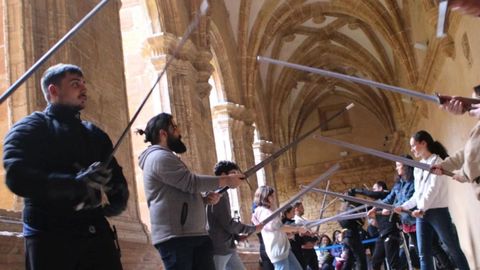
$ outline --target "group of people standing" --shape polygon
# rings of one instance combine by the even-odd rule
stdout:
[[[116,270],[122,269],[116,229],[111,227],[106,218],[120,215],[127,207],[129,190],[121,167],[112,156],[112,142],[104,131],[92,123],[81,119],[80,114],[87,102],[87,86],[80,67],[68,64],[58,64],[47,69],[41,79],[41,86],[47,105],[43,112],[35,112],[16,123],[5,137],[3,150],[6,184],[12,192],[24,198],[23,221],[26,269],[33,270],[107,269]],[[162,258],[166,269],[243,269],[234,245],[235,235],[261,232],[267,257],[276,269],[299,269],[313,261],[312,239],[304,241],[300,247],[305,260],[297,260],[286,233],[309,234],[305,227],[282,224],[279,217],[264,225],[262,221],[272,213],[275,198],[273,188],[265,186],[260,187],[255,195],[256,208],[252,218],[254,225],[242,224],[231,217],[227,194],[218,192],[222,187],[237,188],[245,178],[234,163],[222,162],[215,167],[215,176],[193,174],[177,155],[188,150],[181,140],[180,130],[170,114],[162,113],[152,118],[141,132],[151,145],[141,154],[139,164],[143,171],[147,201],[150,210],[152,242]],[[446,177],[441,174],[455,169],[454,180],[471,183],[480,200],[479,140],[480,123],[473,130],[463,150],[449,158],[443,146],[432,139],[427,131],[418,131],[410,140],[411,149],[416,158],[434,167],[432,172],[414,168],[413,180],[404,165],[397,164],[399,180],[390,194],[382,200],[397,206],[394,211],[401,215],[403,231],[417,239],[421,270],[433,269],[433,241],[435,233],[444,244],[456,267],[462,270],[470,268],[462,250],[448,209]],[[344,235],[346,245],[352,248],[358,269],[366,269],[362,255],[355,251],[357,236],[347,230]],[[479,17],[479,6],[476,0],[451,0],[452,5]],[[443,108],[455,114],[466,113],[460,101],[453,99]],[[480,104],[473,104],[469,114],[480,119]],[[415,222],[403,213],[411,209]],[[414,191],[411,197],[407,191],[414,181]],[[480,98],[480,87],[475,87],[475,97]],[[340,255],[339,260],[348,259],[348,255]],[[349,263],[345,263],[342,269],[349,269]],[[329,241],[321,236],[321,243]],[[381,237],[384,245],[387,238]],[[382,210],[383,215],[390,214]]]

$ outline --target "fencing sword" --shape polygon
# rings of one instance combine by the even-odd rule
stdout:
[[[365,205],[361,205],[356,207],[345,211],[333,216],[325,218],[321,218],[316,220],[306,222],[305,225],[307,227],[311,227],[318,226],[324,223],[332,221],[336,221],[339,220],[338,218],[349,216],[353,213],[354,213],[361,210],[366,210],[366,206]],[[325,196],[328,194],[324,194]]]
[[[200,18],[205,15],[208,9],[208,1],[204,0],[201,5],[198,13],[197,13],[192,21],[188,26],[186,30],[173,52],[172,57],[167,60],[165,65],[163,69],[157,78],[155,82],[147,94],[144,98],[131,119],[127,126],[123,131],[120,137],[117,142],[113,148],[112,152],[103,165],[106,166],[111,162],[121,143],[124,139],[129,131],[131,127],[143,108],[157,85],[177,56],[180,51],[186,43],[189,38],[193,32],[198,26],[200,22]]]
[[[402,240],[404,250],[405,254],[407,260],[408,270],[412,270],[414,269],[412,264],[411,257],[410,253],[409,246],[405,237],[405,233],[402,231],[400,231],[400,233]]]
[[[452,96],[436,94],[432,95],[425,94],[418,91],[408,89],[377,82],[370,80],[356,77],[334,72],[287,62],[262,56],[257,56],[258,61],[287,67],[303,71],[319,74],[325,76],[361,84],[405,95],[439,104],[443,104],[453,99],[457,100],[462,102],[464,110],[470,110],[472,104],[480,103],[480,99]]]
[[[254,166],[245,171],[244,174],[247,178],[252,175],[259,170],[264,167],[285,152],[293,147],[319,129],[323,128],[332,120],[354,107],[354,103],[351,103],[344,108],[333,115],[329,118],[299,137],[295,140],[286,145],[282,148]]]
[[[314,138],[324,142],[351,149],[360,152],[376,156],[385,159],[401,163],[405,165],[422,169],[422,170],[431,171],[431,166],[428,164],[419,162],[406,158],[388,153],[369,148],[361,146],[330,138],[315,135]],[[442,173],[451,177],[455,174],[453,173],[442,169]]]
[[[333,166],[328,169],[328,170],[313,181],[308,185],[306,186],[295,195],[292,197],[280,207],[274,211],[273,210],[272,214],[262,221],[261,220],[260,224],[265,225],[271,221],[275,218],[292,204],[321,182],[325,180],[335,173],[340,167],[338,163]]]
[[[351,214],[326,218],[317,220],[310,224],[306,224],[304,225],[308,228],[321,225],[322,224],[330,222],[347,221],[345,220],[359,219],[366,218],[368,213],[366,212],[361,212],[359,213]]]
[[[251,176],[259,170],[263,168],[284,153],[299,143],[319,129],[323,128],[331,121],[349,110],[354,107],[354,103],[351,103],[318,125],[288,144],[283,147],[271,155],[252,167],[248,169],[243,173],[246,179]],[[228,186],[227,186],[217,191],[217,193],[222,193],[228,190]],[[252,188],[250,184],[247,179],[248,184],[252,190]]]
[[[436,36],[437,38],[441,38],[445,36],[445,26],[446,16],[448,8],[448,0],[441,0],[439,4],[439,10],[437,24]]]
[[[336,197],[349,201],[366,205],[374,207],[380,209],[386,209],[392,212],[395,208],[395,206],[378,201],[374,201],[355,197],[339,193],[316,188],[310,188],[309,190],[319,193],[324,194],[330,195]],[[411,214],[411,210],[402,210],[402,212],[406,213]],[[307,186],[301,186],[302,191],[303,190],[307,190]]]
[[[328,196],[324,194],[322,201],[320,213],[319,219],[322,219],[326,208],[325,207],[327,197]],[[328,190],[329,190],[330,182],[331,181],[327,181],[327,183],[325,189]],[[319,224],[316,229],[315,232],[318,233],[320,229],[320,225],[322,224]]]
[[[85,16],[69,31],[52,47],[39,59],[13,84],[4,92],[0,98],[0,105],[12,94],[42,65],[60,48],[72,37],[76,34],[79,29],[80,29],[95,15],[110,1],[108,0],[103,0],[96,5],[94,9],[93,9]]]

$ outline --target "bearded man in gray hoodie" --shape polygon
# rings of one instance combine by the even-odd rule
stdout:
[[[187,149],[181,140],[181,132],[170,114],[162,113],[149,120],[145,130],[137,130],[141,134],[145,134],[145,141],[152,144],[139,156],[139,164],[143,171],[145,194],[150,212],[152,243],[159,252],[161,256],[166,270],[189,270],[194,269],[215,270],[213,259],[213,251],[212,242],[206,230],[206,221],[205,202],[217,203],[221,195],[216,193],[210,193],[209,198],[203,198],[200,192],[204,192],[227,186],[234,188],[238,187],[245,175],[240,174],[234,174],[219,176],[209,176],[193,174],[176,154],[184,153]]]

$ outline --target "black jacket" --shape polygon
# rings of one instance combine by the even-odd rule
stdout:
[[[376,218],[380,237],[385,237],[392,233],[395,233],[399,231],[397,225],[400,221],[397,214],[393,213],[392,216],[376,215]],[[390,192],[388,191],[372,191],[364,189],[360,189],[355,191],[357,192],[355,193],[364,195],[378,200],[378,199],[382,200],[387,197]]]
[[[29,226],[41,231],[48,231],[59,228],[68,228],[84,224],[105,223],[105,216],[112,216],[120,214],[126,207],[129,194],[126,181],[121,168],[114,158],[109,167],[112,171],[112,178],[108,184],[109,189],[106,193],[110,204],[105,207],[98,207],[94,209],[75,211],[74,207],[84,199],[87,191],[86,183],[74,180],[79,168],[85,168],[97,161],[104,161],[112,151],[112,144],[107,134],[91,123],[86,121],[81,121],[79,112],[71,108],[59,105],[49,105],[44,112],[35,112],[16,123],[7,134],[4,143],[4,165],[6,172],[6,183],[12,192],[26,199],[23,212],[23,219]]]

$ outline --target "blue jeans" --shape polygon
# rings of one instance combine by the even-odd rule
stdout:
[[[424,270],[430,270],[434,269],[432,248],[433,230],[437,233],[441,241],[445,244],[447,253],[452,257],[458,269],[462,270],[466,270],[470,269],[466,258],[460,246],[457,234],[451,220],[451,217],[448,208],[434,208],[426,211],[424,217],[416,219],[416,228],[421,269]]]
[[[291,250],[290,249],[288,257],[286,259],[273,263],[274,267],[275,270],[302,270],[302,268],[300,264]]]
[[[194,237],[181,237],[173,238],[167,241],[155,245],[161,256],[165,269],[166,270],[191,270],[195,269],[202,270],[215,270],[215,267],[213,259],[213,247],[212,242],[209,236],[196,236]]]
[[[215,265],[216,270],[242,270],[246,269],[237,252],[235,250],[234,252],[226,255],[214,255],[214,259]]]

